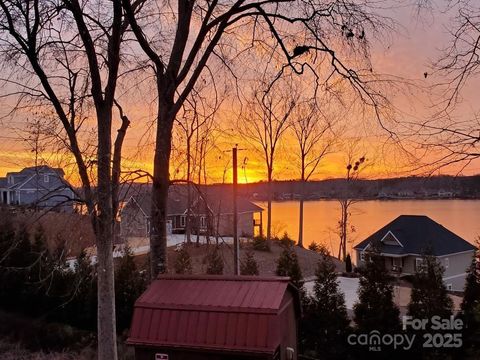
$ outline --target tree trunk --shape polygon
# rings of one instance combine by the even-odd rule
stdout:
[[[303,221],[304,215],[304,182],[302,179],[301,184],[301,189],[299,209],[299,230],[298,241],[297,245],[302,248],[304,247],[303,242],[303,227],[304,219]]]
[[[97,326],[98,336],[98,359],[107,360],[117,360],[117,354],[114,284],[113,249],[113,221],[111,174],[111,111],[106,111],[102,112],[97,112],[98,122],[98,148],[97,152],[98,162],[98,192],[97,215],[93,220],[96,231],[96,236],[98,271],[98,322]]]
[[[169,171],[169,165],[171,149],[172,131],[174,117],[169,110],[173,107],[167,103],[162,97],[162,92],[158,92],[160,94],[156,138],[156,146],[154,160],[154,171],[152,193],[151,226],[150,241],[151,279],[154,280],[159,274],[167,271],[167,235],[166,231],[167,211],[168,190],[170,182]]]
[[[271,244],[271,240],[272,214],[272,173],[271,169],[268,169],[268,173],[267,194],[267,234],[266,238],[268,246],[272,245]]]
[[[298,241],[297,245],[302,248],[304,247],[303,242],[303,225],[304,219],[303,221],[304,213],[304,204],[305,182],[305,161],[306,155],[305,155],[303,150],[302,149],[301,164],[301,183],[300,193],[299,216],[299,230]]]
[[[348,204],[349,203],[345,202],[344,212],[343,231],[343,256],[342,261],[345,261],[346,257],[347,232],[348,214]]]
[[[187,214],[185,224],[185,228],[186,240],[189,245],[191,242],[191,202],[192,204],[191,195],[191,183],[190,185],[191,177],[191,139],[189,134],[187,134]]]

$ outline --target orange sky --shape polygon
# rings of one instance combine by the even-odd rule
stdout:
[[[391,14],[400,24],[399,30],[388,43],[374,46],[372,50],[373,68],[378,72],[403,77],[423,86],[427,87],[440,80],[433,75],[425,79],[422,73],[430,71],[429,65],[438,55],[438,49],[445,47],[446,19],[429,17],[417,18],[413,10],[406,8],[398,8]],[[237,136],[228,111],[219,115],[218,121],[225,134],[218,134],[217,148],[209,153],[207,162],[208,172],[208,182],[231,182],[231,164],[229,151],[235,142],[247,150],[239,152],[239,182],[257,182],[265,179],[265,166],[259,153],[250,145]],[[367,156],[369,165],[362,175],[369,178],[407,175],[411,164],[397,147],[387,142],[385,133],[375,121],[362,122],[354,113],[348,131],[340,136],[345,141],[353,137],[359,137],[363,139],[358,153]],[[124,168],[132,170],[141,169],[152,172],[152,121],[155,109],[153,98],[146,105],[141,94],[138,99],[132,99],[129,108],[129,116],[134,119],[127,135],[124,153]],[[21,139],[15,123],[8,123],[0,122],[0,176],[9,171],[13,171],[35,164],[35,156],[27,142]],[[418,88],[408,93],[394,93],[393,102],[400,111],[396,114],[397,120],[410,119],[421,119],[431,113],[431,96],[425,91]],[[273,177],[278,180],[299,178],[299,172],[294,155],[296,148],[292,139],[285,139],[279,149]],[[321,179],[345,176],[345,151],[339,146],[334,154],[329,155],[321,164],[313,179]],[[457,112],[457,116],[470,117],[475,109],[475,92],[470,89],[478,89],[479,81],[473,80],[463,92],[463,102]],[[51,150],[45,148],[40,155],[40,162],[48,162],[55,166],[65,163],[66,158]],[[172,159],[172,177],[183,177],[184,167],[181,160]],[[472,174],[480,172],[480,162],[475,162],[461,173]],[[441,170],[442,173],[456,174],[460,168],[459,164]],[[76,182],[72,168],[70,179]],[[8,104],[3,107],[3,112],[8,111]]]

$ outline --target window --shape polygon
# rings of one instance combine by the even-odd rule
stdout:
[[[44,182],[47,183],[49,182],[49,175],[47,174],[48,175],[44,175]]]
[[[180,227],[185,227],[186,223],[186,216],[182,215],[181,217],[180,215]]]
[[[363,262],[365,262],[365,254],[362,250],[360,253],[360,260]]]
[[[446,289],[450,291],[452,290],[452,284],[446,284]]]
[[[206,220],[205,216],[201,216],[200,220],[200,224],[201,228],[205,228],[206,226]]]
[[[448,269],[449,267],[449,258],[445,258],[445,269]]]
[[[424,259],[422,258],[416,258],[415,261],[415,270],[418,271],[422,270],[422,269],[424,265]]]

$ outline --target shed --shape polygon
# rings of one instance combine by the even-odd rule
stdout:
[[[136,301],[129,337],[127,343],[135,347],[135,356],[137,360],[167,360],[211,359],[215,360],[232,359],[297,359],[297,321],[300,315],[300,304],[298,290],[289,283],[289,278],[281,277],[234,276],[176,276],[160,275]]]

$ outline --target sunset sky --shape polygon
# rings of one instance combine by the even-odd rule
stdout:
[[[448,45],[449,14],[442,14],[439,2],[432,10],[419,14],[410,6],[398,6],[386,13],[398,23],[396,32],[385,37],[381,43],[373,41],[372,54],[372,65],[376,72],[402,78],[403,83],[415,84],[415,86],[405,85],[401,91],[392,91],[391,98],[396,110],[395,121],[421,121],[436,112],[433,106],[438,99],[437,90],[429,87],[442,80],[431,70],[431,64],[441,55],[441,50]],[[403,148],[389,140],[387,134],[373,118],[366,121],[350,114],[351,122],[338,133],[340,140],[334,152],[325,158],[312,179],[320,179],[344,176],[346,160],[345,145],[354,141],[358,142],[356,154],[368,157],[367,166],[361,176],[371,177],[405,176],[422,161],[427,162],[439,155],[414,151],[414,139],[402,138],[402,146],[421,158],[407,158]],[[208,182],[231,181],[230,149],[237,143],[243,150],[239,152],[239,182],[253,182],[265,179],[265,166],[261,156],[251,145],[240,138],[227,101],[217,115],[218,130],[214,133],[215,145],[207,156]],[[141,169],[151,172],[153,152],[153,117],[156,111],[153,101],[146,105],[140,102],[143,95],[139,95],[138,104],[134,98],[129,104],[129,117],[134,120],[128,132],[124,153],[124,169]],[[0,177],[9,171],[15,171],[35,164],[34,139],[25,140],[25,123],[35,117],[27,112],[23,116],[19,115],[14,122],[4,119],[1,124],[0,141]],[[274,174],[276,180],[299,178],[298,162],[295,157],[296,145],[291,134],[284,138],[278,151]],[[472,79],[462,91],[462,101],[455,113],[457,119],[471,119],[476,112],[475,91],[480,84],[479,79]],[[37,161],[64,166],[72,161],[68,156],[42,145]],[[185,162],[182,158],[182,141],[176,144],[176,156],[172,157],[172,177],[184,177]],[[467,174],[480,173],[480,162],[474,162],[460,173]],[[462,164],[456,164],[435,172],[457,174],[462,168]],[[3,103],[1,111],[5,116],[11,104]],[[402,132],[403,128],[392,120],[393,129]],[[70,179],[76,181],[72,169]]]

